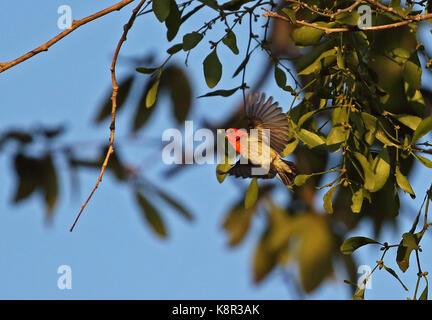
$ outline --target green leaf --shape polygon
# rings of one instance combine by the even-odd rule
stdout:
[[[385,184],[389,176],[391,167],[390,164],[390,160],[387,148],[383,148],[376,158],[372,161],[371,166],[375,179],[375,183],[373,188],[369,191],[374,192],[375,192],[381,189]]]
[[[345,240],[342,244],[340,248],[340,250],[343,254],[348,255],[352,254],[354,251],[363,246],[369,244],[381,244],[377,241],[366,237],[356,236]]]
[[[361,210],[363,202],[364,194],[364,190],[361,186],[354,194],[353,192],[351,209],[353,213],[359,213]]]
[[[120,81],[119,84],[116,101],[117,106],[116,110],[117,112],[122,109],[124,103],[130,92],[134,78],[132,74],[125,79]],[[112,88],[108,94],[104,103],[102,107],[97,115],[94,120],[96,123],[100,123],[106,119],[111,116],[112,110],[112,102],[111,98],[112,94]]]
[[[41,185],[44,196],[46,208],[47,216],[49,218],[57,202],[59,188],[56,168],[55,168],[52,157],[48,155],[43,158],[43,180],[41,181]]]
[[[425,166],[429,168],[432,168],[432,161],[428,159],[417,154],[414,154],[413,152],[414,157],[421,163]]]
[[[286,85],[287,79],[285,72],[276,66],[275,67],[274,74],[277,85],[284,90],[289,92],[292,93],[294,92],[295,93],[294,89],[290,86],[288,86]]]
[[[206,58],[203,63],[203,67],[205,79],[208,87],[212,88],[216,86],[220,80],[222,75],[222,66],[217,55],[216,48],[206,57]]]
[[[202,34],[198,32],[193,32],[185,35],[184,34],[183,41],[183,49],[184,51],[188,51],[194,48],[203,38],[203,34]]]
[[[226,179],[227,174],[221,173],[218,172],[226,172],[230,169],[234,162],[235,158],[235,156],[233,159],[229,159],[227,155],[225,155],[224,158],[223,162],[217,165],[216,170],[216,176],[220,184],[221,183]]]
[[[174,45],[173,46],[168,49],[167,48],[167,53],[171,55],[172,55],[182,50],[183,48],[183,43],[179,43]]]
[[[357,26],[360,17],[359,13],[355,10],[354,10],[350,12],[342,12],[342,13],[337,15],[336,17],[336,21],[340,23],[340,24],[352,26]]]
[[[366,130],[364,137],[365,142],[369,145],[372,145],[375,139],[375,134],[377,130],[377,118],[365,112],[362,112],[361,115],[362,120]]]
[[[337,55],[336,59],[337,61],[337,65],[339,68],[340,69],[345,69],[345,65],[342,53],[340,47],[338,47],[337,51]]]
[[[294,152],[298,144],[299,140],[297,139],[296,139],[291,142],[287,144],[285,148],[280,155],[284,158],[286,157],[293,152]]]
[[[315,214],[305,214],[303,217],[300,229],[300,240],[298,261],[300,274],[300,279],[303,289],[308,293],[313,291],[322,283],[324,279],[332,274],[332,263],[333,241],[333,235],[329,228],[326,217]]]
[[[246,3],[253,1],[254,0],[229,0],[221,5],[219,8],[223,10],[234,11],[236,11],[240,9],[242,5],[243,5]]]
[[[383,264],[384,269],[388,272],[394,277],[398,280],[405,290],[408,291],[408,289],[403,283],[400,279],[399,277],[394,270],[384,265]]]
[[[223,223],[223,227],[229,235],[229,246],[235,246],[241,243],[247,233],[249,229],[252,216],[254,212],[253,208],[248,209],[244,209],[243,204],[237,204],[228,212],[225,218]]]
[[[222,40],[222,41],[235,55],[239,54],[239,50],[237,46],[237,42],[235,33],[231,30],[229,30],[226,35]]]
[[[330,214],[333,213],[332,199],[338,185],[336,185],[327,191],[323,198],[324,204],[324,208],[326,211],[326,212]]]
[[[403,238],[399,245],[397,252],[396,261],[400,269],[404,272],[409,268],[409,261],[412,250],[418,250],[419,248],[418,244],[420,241],[423,234],[421,232],[416,234],[409,232],[403,234],[402,238]]]
[[[160,81],[160,78],[158,77],[149,90],[146,95],[146,107],[149,108],[153,106],[155,102],[157,97],[158,89]]]
[[[164,72],[164,76],[162,80],[165,88],[169,88],[170,96],[173,108],[173,113],[174,117],[179,124],[184,122],[187,118],[189,114],[191,108],[192,102],[192,87],[189,79],[187,75],[182,68],[175,65],[170,65]]]
[[[185,218],[190,221],[192,221],[193,217],[191,213],[181,204],[167,193],[163,191],[158,189],[157,191],[156,189],[157,194],[168,204],[173,208]]]
[[[419,140],[422,137],[428,133],[432,130],[432,116],[430,116],[422,120],[416,129],[413,135],[413,137],[411,143],[412,144],[413,144]]]
[[[415,194],[411,187],[411,186],[407,178],[402,174],[398,165],[397,164],[395,174],[397,183],[400,188],[404,191],[408,193],[413,197],[415,198]]]
[[[419,300],[428,300],[428,283],[427,283],[425,288],[420,297]]]
[[[296,45],[301,46],[306,46],[313,45],[319,42],[321,38],[325,33],[325,31],[317,29],[312,27],[306,26],[301,26],[297,28],[292,32],[291,36]],[[318,22],[314,24],[320,26],[326,26],[330,24],[322,22]]]
[[[42,170],[42,165],[40,159],[35,158],[26,156],[22,154],[18,154],[14,160],[14,165],[17,177],[17,182],[18,184],[14,196],[13,201],[18,202],[23,200],[27,198],[36,191],[40,183]]]
[[[326,145],[330,146],[333,145],[339,144],[345,141],[348,137],[350,133],[350,131],[348,130],[343,126],[339,124],[335,125],[337,126],[333,126],[327,137],[326,141]]]
[[[250,184],[245,197],[244,205],[245,209],[248,209],[254,206],[258,198],[258,183],[256,178],[253,178]]]
[[[132,132],[136,132],[140,129],[146,124],[149,119],[155,108],[147,108],[146,105],[146,99],[147,93],[150,89],[153,83],[150,79],[146,84],[145,88],[142,91],[141,96],[134,115],[133,118],[133,122],[131,126]]]
[[[166,20],[165,19],[165,23],[167,30],[167,37],[168,41],[170,41],[174,39],[177,34],[181,24],[181,14],[175,1],[174,0],[170,0],[170,9],[169,14]]]
[[[410,89],[419,90],[421,89],[421,80],[422,70],[419,59],[418,58],[417,52],[416,50],[406,62],[404,65],[403,74],[404,80],[409,84],[410,88]]]
[[[198,0],[202,3],[211,8],[215,10],[218,10],[219,8],[219,6],[216,0]]]
[[[364,300],[365,287],[361,288],[357,288],[352,298],[352,300]]]
[[[305,184],[306,182],[312,175],[302,174],[298,175],[297,175],[294,180],[294,184],[297,186],[301,186]]]
[[[307,66],[296,75],[306,75],[314,73],[318,73],[323,68],[321,67],[326,67],[332,64],[336,61],[336,54],[337,52],[334,48],[324,52],[309,65]]]
[[[155,15],[160,22],[162,22],[166,20],[169,15],[170,11],[170,0],[153,0],[152,3],[152,8]]]
[[[295,24],[296,22],[296,12],[293,10],[289,8],[285,7],[286,8],[282,8],[282,12],[286,14],[289,18],[291,21],[291,23]]]
[[[141,67],[137,67],[136,70],[137,72],[145,74],[151,74],[155,72],[155,71],[159,69],[157,68],[149,68]]]
[[[375,177],[374,173],[371,168],[370,164],[367,159],[364,155],[358,152],[353,152],[357,160],[358,160],[362,167],[364,175],[364,188],[369,191],[370,191],[374,190],[375,186]]]
[[[154,232],[160,237],[165,238],[167,235],[166,229],[162,219],[159,213],[153,205],[140,193],[136,192],[136,198],[138,203],[142,210],[145,219],[149,224]]]
[[[237,76],[246,66],[249,60],[250,56],[250,54],[248,54],[235,71],[232,77],[233,78]]]
[[[314,148],[325,144],[325,140],[320,136],[313,132],[309,131],[305,129],[300,129],[300,130],[297,134],[300,140],[304,143],[310,148]]]
[[[255,249],[253,260],[253,268],[254,282],[257,283],[261,282],[273,269],[277,263],[277,257],[274,252],[270,251],[263,238],[257,245]]]
[[[406,126],[412,129],[412,130],[416,130],[418,126],[422,120],[420,117],[411,115],[403,114],[394,114],[388,113],[391,115],[395,118],[400,122]]]
[[[210,92],[207,93],[198,97],[198,98],[216,96],[221,96],[226,97],[230,96],[236,92],[240,87],[239,87],[228,90],[217,90]]]

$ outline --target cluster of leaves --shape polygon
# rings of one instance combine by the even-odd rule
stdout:
[[[157,18],[167,26],[167,41],[173,40],[183,23],[192,15],[207,7],[216,12],[216,16],[196,30],[183,34],[181,42],[173,45],[167,50],[168,58],[160,66],[152,68],[136,68],[139,72],[151,74],[153,79],[146,93],[146,106],[151,107],[156,100],[160,80],[165,71],[166,62],[174,55],[182,52],[186,53],[186,63],[190,52],[208,36],[207,32],[220,22],[225,27],[225,35],[215,40],[209,40],[210,51],[203,60],[203,72],[206,85],[211,89],[216,87],[221,80],[224,62],[218,58],[218,46],[223,43],[235,56],[243,51],[237,47],[236,27],[248,16],[249,39],[243,60],[233,73],[233,78],[242,75],[240,86],[230,89],[220,89],[209,92],[201,97],[218,96],[226,97],[248,88],[245,77],[245,72],[255,50],[259,49],[268,54],[273,66],[274,80],[277,86],[291,95],[293,99],[287,117],[291,127],[291,139],[282,156],[295,155],[301,174],[295,178],[293,200],[285,209],[274,205],[271,197],[273,188],[266,184],[259,193],[258,181],[252,178],[244,200],[237,202],[227,214],[223,225],[229,235],[229,245],[236,246],[244,239],[255,213],[263,211],[267,219],[267,227],[257,245],[254,262],[254,279],[259,282],[278,266],[284,266],[288,262],[298,262],[301,286],[307,292],[311,292],[333,273],[333,259],[342,259],[351,278],[355,278],[354,260],[350,257],[343,257],[338,251],[345,232],[354,228],[362,216],[354,216],[348,212],[370,217],[373,221],[377,235],[386,220],[394,222],[399,212],[399,189],[415,198],[415,194],[407,177],[415,160],[428,168],[432,168],[432,161],[420,154],[428,151],[421,148],[420,140],[432,129],[432,117],[427,117],[427,108],[424,97],[428,90],[421,85],[422,70],[419,54],[425,55],[426,50],[417,38],[418,26],[415,22],[399,29],[397,34],[393,30],[363,31],[356,28],[359,15],[356,10],[331,16],[316,14],[310,8],[318,12],[336,12],[351,5],[354,1],[335,1],[331,6],[325,1],[304,1],[309,7],[294,3],[284,6],[282,12],[294,23],[299,19],[321,27],[349,27],[354,31],[343,33],[327,33],[323,30],[308,26],[286,27],[290,36],[282,44],[275,33],[268,39],[269,21],[265,22],[263,36],[253,33],[254,24],[260,17],[255,11],[266,5],[275,6],[273,2],[255,1],[246,7],[247,1],[233,1],[220,5],[214,1],[202,1],[186,13],[192,1],[180,4],[167,0],[153,3],[153,11]],[[411,6],[404,9],[398,1],[392,1],[390,8],[400,15],[378,10],[373,11],[373,25],[387,24],[402,20],[401,15],[416,14]],[[293,44],[301,51],[293,61],[296,77],[284,63],[286,59],[275,49]],[[313,201],[316,191],[328,187],[323,199],[325,212],[334,214],[328,217],[313,209]],[[232,118],[217,127],[229,127],[239,123],[237,112]],[[324,175],[335,175],[330,183],[316,187]],[[338,221],[344,222],[348,230],[334,231]],[[286,83],[290,75],[296,85],[294,89]],[[230,166],[226,163],[218,166],[217,170],[224,171]],[[330,154],[333,164],[329,170],[327,166]],[[224,175],[216,174],[220,183],[225,179]]]
[[[401,271],[404,272],[408,271],[411,253],[415,251],[418,270],[417,275],[418,278],[415,286],[413,300],[416,300],[420,282],[423,277],[425,283],[425,287],[418,300],[427,300],[428,296],[428,280],[427,278],[428,272],[423,270],[420,263],[419,254],[422,250],[420,246],[420,243],[425,233],[432,224],[428,222],[428,214],[429,202],[432,201],[432,184],[425,196],[424,200],[409,232],[403,234],[402,239],[399,244],[389,245],[387,242],[381,243],[373,239],[359,236],[350,238],[344,241],[340,248],[342,253],[349,255],[353,253],[357,249],[365,245],[372,244],[379,244],[383,253],[380,259],[376,261],[376,265],[363,281],[359,284],[346,281],[346,282],[355,286],[356,290],[353,296],[353,300],[363,300],[365,291],[366,285],[374,271],[384,269],[399,281],[404,289],[408,292],[408,289],[401,280],[395,271],[391,268],[385,265],[383,260],[388,250],[392,248],[397,248],[396,261]],[[415,232],[425,203],[426,202],[424,213],[424,224],[420,231]]]
[[[208,88],[216,90],[201,95],[226,97],[247,90],[246,68],[254,61],[254,51],[267,53],[269,63],[255,87],[256,90],[272,75],[276,86],[287,93],[287,101],[280,101],[282,106],[290,106],[286,117],[291,127],[291,138],[282,155],[295,157],[299,173],[289,196],[286,192],[286,205],[277,204],[273,199],[276,190],[286,190],[282,184],[269,181],[259,186],[257,179],[252,179],[243,197],[228,210],[223,223],[230,246],[235,247],[244,240],[254,219],[264,217],[266,224],[256,246],[253,262],[254,281],[261,282],[275,269],[290,270],[286,266],[297,265],[301,288],[310,293],[334,274],[334,266],[342,261],[352,283],[356,283],[357,273],[355,260],[350,253],[363,244],[379,242],[365,237],[353,238],[343,242],[346,234],[356,228],[359,222],[367,218],[372,220],[376,238],[385,222],[397,223],[400,190],[416,197],[407,177],[415,162],[431,169],[432,161],[421,154],[430,153],[428,142],[421,142],[432,128],[429,100],[432,94],[421,81],[423,59],[428,71],[431,64],[427,48],[418,39],[419,27],[415,21],[396,30],[364,31],[357,28],[358,14],[355,10],[331,15],[352,5],[355,1],[309,1],[281,3],[281,13],[294,24],[262,17],[261,7],[276,8],[274,1],[233,0],[220,4],[213,0],[190,0],[180,3],[173,0],[152,0],[151,9],[143,8],[137,16],[152,13],[165,26],[167,41],[173,43],[167,51],[165,61],[136,68],[137,73],[128,75],[120,81],[117,103],[120,116],[124,105],[132,105],[131,133],[138,134],[146,126],[162,95],[166,94],[171,102],[173,118],[179,125],[191,115],[193,91],[188,75],[181,66],[169,62],[174,55],[185,55],[187,65],[190,52],[206,39],[209,44],[209,51],[202,60],[203,78]],[[35,191],[41,191],[50,210],[55,206],[58,185],[52,150],[38,157],[28,155],[25,150],[37,133],[6,132],[0,140],[0,146],[13,139],[20,142],[15,159],[18,181],[15,201],[26,198]],[[145,219],[157,235],[164,237],[168,234],[163,219],[153,198],[167,204],[190,220],[192,216],[180,203],[123,162],[117,145],[108,167],[119,182],[128,182]],[[398,247],[397,263],[403,272],[407,269],[410,254],[413,250],[418,254],[422,233],[415,233],[415,228],[405,234],[400,245],[381,244],[385,254],[389,248]],[[373,26],[401,21],[404,15],[415,14],[410,2],[404,8],[399,1],[391,1],[390,7],[394,12],[373,8]],[[222,49],[244,58],[231,76],[240,80],[236,87],[228,89],[217,88],[226,69],[218,54]],[[68,148],[62,148],[72,171],[79,168],[99,169],[107,148],[102,144],[99,158],[88,160],[81,159]],[[190,17],[197,16],[204,11],[212,16],[199,27],[180,34],[181,28]],[[210,128],[241,127],[242,107],[223,123],[209,123]],[[110,91],[95,118],[95,124],[104,123],[111,114]],[[246,49],[238,46],[238,28],[245,20],[248,24],[249,34]],[[350,32],[328,33],[315,27],[295,25],[297,19],[324,28],[349,27]],[[134,86],[141,86],[142,74],[147,75],[136,104],[125,104]],[[326,189],[323,199],[325,213],[314,208],[319,190]],[[215,40],[209,31],[217,26],[226,32]],[[395,271],[384,265],[382,256],[376,268],[383,268],[398,279]],[[293,79],[295,87],[288,86],[288,76]],[[360,287],[354,297],[364,297]],[[220,183],[224,181],[225,175],[216,175]],[[255,26],[263,21],[262,33]]]
[[[34,194],[39,194],[45,205],[47,219],[51,219],[55,208],[59,201],[61,182],[58,165],[56,165],[57,159],[63,158],[68,165],[73,192],[78,190],[78,171],[89,169],[99,171],[105,157],[108,146],[104,143],[96,143],[97,152],[95,158],[85,159],[80,155],[82,148],[81,144],[65,144],[58,141],[65,132],[64,126],[51,128],[42,127],[31,130],[14,129],[4,132],[0,137],[0,151],[13,150],[13,159],[16,177],[16,187],[12,201],[17,203],[30,198]],[[138,170],[121,159],[120,146],[111,157],[107,168],[116,180],[123,183],[130,188],[144,218],[156,235],[165,238],[168,234],[163,217],[158,207],[164,203],[189,221],[193,220],[193,216],[185,206],[166,191],[147,180]],[[191,87],[186,77],[179,67],[173,65],[166,69],[166,74],[171,77],[162,86],[170,89],[170,95],[175,99],[178,93],[189,98],[189,105],[184,104],[188,99],[182,99],[173,104],[173,114],[179,123],[183,121],[190,109],[190,103]],[[151,113],[145,105],[145,95],[138,100],[131,128],[131,133],[135,133],[144,126]],[[118,94],[118,106],[121,110],[131,90],[134,81],[134,75],[125,78],[120,84]],[[111,109],[110,94],[101,106],[94,120],[94,124],[105,123],[111,115]]]
[[[302,101],[294,106],[294,99],[287,116],[292,128],[292,138],[282,155],[287,156],[293,152],[301,166],[306,168],[295,178],[294,199],[303,197],[304,205],[292,204],[283,210],[270,205],[264,206],[268,217],[268,226],[256,248],[254,267],[255,280],[259,281],[278,265],[285,265],[288,260],[298,262],[302,287],[308,292],[316,288],[331,272],[332,251],[343,235],[320,223],[323,218],[331,226],[339,220],[345,223],[348,230],[352,229],[363,216],[370,216],[374,222],[377,235],[385,219],[394,222],[399,212],[399,190],[407,193],[414,199],[415,195],[407,177],[415,161],[432,169],[432,161],[420,154],[431,151],[422,149],[423,145],[429,146],[428,142],[420,142],[423,137],[432,130],[432,116],[426,116],[430,113],[428,100],[429,90],[421,85],[422,68],[419,57],[425,49],[418,39],[418,25],[414,23],[397,30],[365,31],[355,29],[359,16],[356,11],[336,15],[334,19],[315,14],[303,6],[293,3],[282,10],[293,22],[300,19],[325,27],[352,27],[354,32],[340,33],[330,33],[308,26],[299,26],[291,34],[292,41],[304,51],[294,62],[303,86],[299,92],[286,88],[286,73],[276,64],[274,70],[275,82],[281,88],[292,93],[297,99],[302,93]],[[257,182],[253,178],[246,195],[243,209],[238,202],[228,213],[224,226],[231,237],[230,245],[237,245],[248,230],[253,213],[259,209],[255,202],[260,203]],[[318,225],[316,233],[323,235],[321,242],[328,245],[313,250],[314,239],[310,239],[310,248],[302,248],[302,240],[296,247],[290,240],[293,236],[302,239],[301,221],[312,214],[315,218],[309,223],[323,226],[320,233]],[[325,218],[311,210],[312,204],[311,189],[329,188],[322,199],[325,212],[335,215]],[[378,11],[373,16],[374,25],[386,24],[402,20],[400,16]],[[315,169],[302,153],[306,153],[326,159],[331,153],[334,166],[328,169],[325,161]],[[402,8],[399,1],[392,1],[390,8],[405,15],[412,14],[412,6],[407,9]],[[317,183],[323,174],[336,174],[329,183],[317,188]],[[326,1],[309,3],[317,10],[326,11]],[[342,1],[331,11],[336,12],[352,3]],[[348,272],[353,276],[353,260],[345,259]],[[280,240],[281,247],[266,243],[273,237]],[[282,217],[275,228],[275,211]],[[230,164],[220,164],[218,170],[225,171]],[[309,254],[316,258],[309,260],[301,256]],[[395,275],[394,271],[383,265],[386,270]],[[355,214],[362,213],[362,216],[351,216],[350,211]],[[403,255],[399,248],[398,259]],[[218,175],[221,183],[225,177]],[[270,56],[275,62],[279,57]],[[287,255],[295,258],[286,259]]]

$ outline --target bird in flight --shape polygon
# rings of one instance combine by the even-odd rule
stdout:
[[[291,185],[296,175],[296,168],[294,164],[281,158],[280,154],[285,148],[289,139],[289,125],[285,114],[271,96],[267,101],[264,92],[261,96],[257,93],[250,93],[247,98],[246,103],[246,115],[248,119],[248,130],[231,128],[226,131],[225,137],[238,154],[240,154],[240,159],[226,172],[220,171],[217,173],[232,175],[236,177],[249,178],[258,178],[269,179],[273,178],[278,174],[284,184]]]

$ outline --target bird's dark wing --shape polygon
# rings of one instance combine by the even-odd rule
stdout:
[[[245,163],[244,162],[244,158],[243,161],[240,160],[235,163],[228,171],[224,172],[219,172],[219,174],[225,174],[232,175],[236,177],[249,178],[255,178],[270,179],[275,177],[276,173],[275,171],[271,170],[269,170],[267,174],[261,175],[256,175],[252,174],[252,168],[257,168],[260,166],[250,163],[251,162]]]
[[[260,130],[265,129],[270,129],[270,147],[280,153],[284,150],[289,140],[289,125],[285,114],[279,106],[277,102],[273,103],[273,99],[271,96],[266,102],[264,92],[261,96],[257,93],[250,93],[247,98],[246,109],[246,113],[249,119],[249,129],[258,129],[258,135],[259,139],[262,135]]]

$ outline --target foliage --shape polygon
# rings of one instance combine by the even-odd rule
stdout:
[[[276,269],[287,271],[291,265],[297,266],[299,282],[306,293],[310,293],[333,275],[335,265],[342,262],[350,278],[347,282],[356,284],[355,261],[350,254],[363,245],[379,244],[384,253],[374,269],[384,269],[406,288],[395,271],[384,264],[383,259],[389,248],[398,248],[396,257],[399,268],[404,272],[409,268],[409,257],[413,250],[418,258],[420,241],[429,224],[427,217],[431,188],[425,198],[424,228],[415,234],[420,212],[411,231],[403,235],[399,245],[390,245],[362,236],[342,240],[365,219],[371,220],[377,238],[385,222],[397,225],[400,206],[399,194],[407,193],[414,199],[416,195],[409,181],[409,174],[416,163],[432,169],[432,161],[421,154],[432,154],[427,136],[432,129],[431,103],[432,92],[422,83],[422,73],[430,71],[429,48],[420,42],[420,17],[429,13],[429,1],[420,3],[393,1],[387,6],[366,0],[372,10],[372,25],[389,27],[365,30],[358,27],[359,14],[356,10],[357,1],[286,1],[279,4],[263,0],[251,1],[233,0],[222,4],[212,0],[176,2],[172,0],[154,0],[138,13],[138,17],[153,13],[166,31],[167,41],[171,43],[162,60],[139,66],[120,82],[117,103],[120,112],[138,76],[147,79],[143,92],[136,106],[130,131],[137,133],[146,126],[162,95],[170,98],[175,121],[179,124],[187,119],[193,106],[192,86],[184,67],[170,62],[173,56],[184,56],[187,66],[190,53],[198,46],[208,45],[208,53],[196,65],[202,64],[203,80],[211,91],[199,93],[200,97],[243,95],[250,88],[258,89],[270,76],[276,86],[286,94],[287,118],[291,128],[291,139],[282,155],[294,157],[300,173],[296,178],[290,194],[285,188],[287,206],[276,205],[273,195],[284,186],[277,181],[264,183],[252,179],[242,198],[227,212],[223,224],[231,247],[237,246],[244,240],[255,217],[264,217],[266,226],[257,243],[253,260],[253,278],[258,284]],[[49,142],[62,132],[47,134],[47,130],[35,132],[9,131],[3,134],[0,145],[16,140],[20,147],[14,159],[18,182],[14,201],[19,202],[39,190],[44,197],[48,212],[54,208],[59,187],[51,153],[35,159],[25,154],[25,149],[42,135]],[[108,166],[119,181],[129,182],[145,219],[159,237],[166,237],[167,231],[152,195],[174,208],[187,219],[191,219],[190,213],[181,204],[137,172],[127,167],[119,157],[117,145],[116,154]],[[269,61],[258,84],[252,87],[245,72],[260,51],[268,55]],[[81,160],[66,147],[63,151],[72,169],[87,167],[98,168],[101,159]],[[228,49],[232,55],[242,55],[242,61],[233,72],[224,67],[227,62],[220,59],[218,52]],[[241,125],[241,107],[222,123],[208,123],[209,128],[227,128]],[[102,123],[112,114],[109,96],[95,118],[95,123]],[[248,27],[249,35],[246,48],[239,46],[237,30],[242,24]],[[191,16],[200,17],[203,24],[192,30],[184,30],[183,26]],[[422,271],[418,262],[419,276],[414,295],[415,300],[421,277],[426,281],[426,288],[420,298],[427,298],[427,273]],[[225,88],[223,79],[227,74],[239,82],[234,88]],[[352,299],[363,299],[365,289],[357,286]],[[315,210],[316,198],[322,194],[323,210]],[[225,30],[222,36],[214,38],[211,29]],[[221,184],[226,176],[217,173],[217,179]],[[225,172],[227,164],[217,167]],[[269,13],[263,18],[263,6]]]

